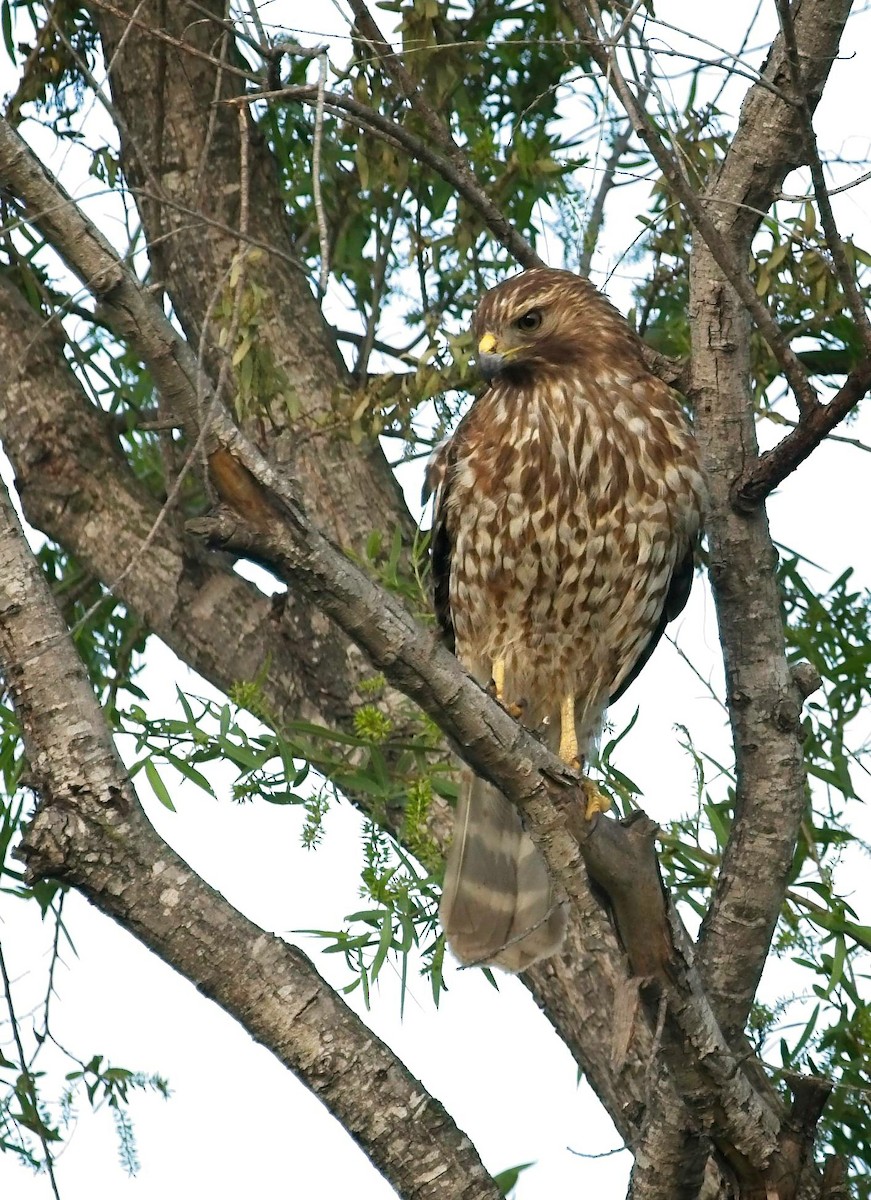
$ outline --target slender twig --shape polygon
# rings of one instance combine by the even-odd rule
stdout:
[[[206,132],[199,154],[199,159],[194,189],[194,193],[199,208],[202,198],[202,189],[206,176],[206,168],[210,159],[210,152],[213,144],[217,126],[218,110],[217,103],[223,89],[224,77],[224,71],[230,43],[228,35],[225,30],[220,39],[220,65],[215,68],[212,96]]]
[[[612,149],[603,171],[602,178],[591,208],[583,236],[582,251],[579,259],[578,270],[581,275],[589,275],[603,220],[606,198],[614,186],[615,175],[621,158],[626,151],[632,136],[632,125],[627,125],[612,144]]]
[[[369,359],[375,343],[375,335],[380,315],[381,301],[385,282],[387,267],[395,229],[400,214],[402,203],[402,192],[396,197],[385,228],[378,239],[378,245],[373,270],[371,305],[367,324],[354,374],[361,383],[365,380]]]
[[[813,126],[813,119],[802,84],[799,53],[789,0],[775,0],[786,48],[795,104],[802,115],[805,128],[805,141],[814,193],[828,249],[848,307],[857,327],[867,354],[871,355],[871,326],[863,299],[860,294],[855,275],[848,261],[843,243],[834,216]]]
[[[329,278],[329,238],[322,193],[320,170],[324,123],[324,103],[328,61],[326,52],[318,56],[319,65],[312,153],[312,176],[313,196],[318,229],[320,252],[320,264],[318,284],[318,295],[320,299],[324,298]]]
[[[590,211],[583,237],[583,247],[578,266],[579,274],[589,275],[590,269],[604,218],[605,203],[608,195],[613,188],[617,170],[621,159],[628,149],[633,133],[632,127],[629,123],[618,135],[613,142],[611,152],[605,166],[600,184]],[[642,94],[646,96],[646,90]]]
[[[871,357],[853,370],[833,399],[825,405],[818,404],[800,419],[796,427],[774,448],[762,454],[736,482],[732,490],[732,504],[738,511],[749,512],[755,508],[790,474],[806,459],[835,426],[847,416],[871,389]]]
[[[377,338],[372,338],[371,349],[392,358],[418,365],[419,361],[417,356],[410,354],[409,350],[391,346]],[[364,343],[366,335],[358,332],[335,329],[334,336],[339,340],[361,347]],[[415,338],[415,342],[426,336],[423,331]]]
[[[871,453],[871,446],[857,437],[852,437],[842,434],[829,433],[827,437],[828,441],[850,446],[865,452]],[[793,430],[799,427],[800,422],[775,411],[766,411],[764,417],[776,425],[784,425]]]
[[[716,226],[673,155],[660,137],[652,121],[627,82],[617,62],[615,48],[601,40],[595,21],[601,27],[601,14],[597,0],[562,0],[564,7],[578,26],[582,41],[604,74],[608,76],[631,121],[635,133],[644,142],[675,194],[684,206],[688,217],[732,287],[754,319],[794,392],[800,411],[811,412],[818,403],[816,393],[802,364],[768,310],[759,298],[743,265]]]
[[[431,107],[386,40],[362,0],[349,0],[358,31],[369,44],[402,97],[408,102],[420,118],[429,134],[454,168],[457,178],[463,180],[468,189],[480,191],[491,214],[487,222],[493,232],[514,255],[516,259],[526,267],[546,265],[529,244],[485,194],[476,180],[466,155],[453,138],[448,127],[435,110]]]
[[[852,181],[834,188],[827,188],[826,193],[829,197],[837,195],[852,189],[871,180],[871,170],[865,172]],[[790,193],[778,192],[775,197],[775,199],[791,202],[802,203],[813,197],[807,195]]]
[[[32,1074],[29,1070],[12,999],[11,985],[1,945],[0,946],[0,972],[5,992],[12,1030],[21,1069],[23,1085],[27,1092],[38,1125],[35,1131],[42,1147],[45,1158],[45,1166],[55,1200],[61,1200],[54,1172],[53,1158],[46,1138],[42,1128],[42,1121],[39,1112],[38,1098]]]
[[[252,37],[244,27],[240,27],[239,21],[227,20],[221,18],[213,11],[195,0],[183,0],[186,6],[203,17],[204,21],[221,29],[265,58],[269,57],[271,46],[259,18],[254,0],[249,0],[252,20],[258,33],[259,41]]]
[[[257,5],[254,0],[248,0],[247,6],[250,18],[259,37],[262,44],[266,45],[268,41],[263,24],[261,20]]]
[[[543,261],[519,234],[477,181],[468,168],[462,169],[422,138],[411,133],[402,126],[351,97],[341,93],[324,92],[324,104],[327,111],[336,111],[346,119],[404,151],[417,160],[432,168],[462,196],[479,215],[494,237],[526,268],[545,265]],[[300,85],[235,97],[223,102],[232,105],[249,104],[260,100],[285,99],[311,104],[317,103],[317,87],[313,85]]]
[[[60,958],[59,944],[61,932],[65,932],[62,917],[65,895],[64,891],[59,891],[57,907],[55,911],[55,925],[45,998],[43,1006],[43,1024],[42,1037],[49,1037],[49,1018],[51,1001],[55,993],[54,986],[55,971]]]

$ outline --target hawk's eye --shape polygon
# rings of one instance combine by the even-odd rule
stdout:
[[[532,309],[516,320],[515,324],[517,328],[526,331],[532,331],[536,329],[541,325],[542,317],[540,310]]]

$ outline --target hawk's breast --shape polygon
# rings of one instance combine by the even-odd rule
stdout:
[[[638,383],[625,377],[608,385],[576,379],[525,389],[498,383],[475,404],[459,429],[445,514],[453,543],[449,595],[459,658],[480,678],[487,677],[495,659],[504,659],[516,696],[533,707],[532,723],[552,711],[569,688],[582,698],[612,694],[659,621],[671,575],[698,530],[701,480],[688,428],[673,396],[655,380],[637,397]]]

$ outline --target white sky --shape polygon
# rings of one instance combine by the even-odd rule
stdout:
[[[272,1199],[341,1196],[380,1200],[395,1194],[317,1100],[243,1030],[125,933],[72,894],[65,911],[79,954],[64,953],[52,1023],[55,1037],[86,1058],[98,1052],[117,1064],[168,1076],[173,1094],[168,1103],[151,1096],[134,1099],[131,1107],[142,1170],[132,1180],[118,1167],[110,1115],[80,1110],[76,1132],[57,1162],[63,1200],[108,1197],[163,1200],[193,1193],[223,1200],[245,1193]],[[367,1014],[356,991],[348,1001],[455,1117],[493,1171],[534,1160],[517,1189],[518,1200],[623,1194],[630,1164],[628,1152],[602,1159],[577,1158],[569,1149],[593,1155],[620,1145],[610,1121],[585,1084],[577,1085],[575,1065],[519,982],[504,978],[497,995],[479,973],[446,971],[450,990],[435,1012],[426,981],[412,979],[404,1020],[400,1021],[397,980],[386,970]],[[178,813],[168,813],[143,786],[142,801],[157,829],[198,872],[255,922],[304,946],[326,978],[339,987],[349,980],[339,956],[319,955],[316,943],[291,931],[312,927],[336,927],[357,905],[360,821],[348,805],[329,814],[324,845],[315,854],[299,848],[302,815],[293,809],[218,804],[193,789],[174,790]],[[640,705],[640,720],[623,745],[620,763],[645,788],[645,809],[661,821],[685,812],[693,805],[692,771],[672,728],[677,721],[689,725],[698,744],[715,751],[726,747],[722,715],[672,649],[664,646],[612,717],[619,728]],[[871,553],[857,530],[858,515],[868,512],[867,464],[860,451],[828,443],[771,500],[774,537],[818,562],[834,575],[853,564],[859,585],[871,586]],[[871,133],[866,104],[870,21],[867,12],[855,20],[816,121],[823,152],[867,156]],[[23,1024],[45,987],[46,935],[30,908],[0,895],[0,932]],[[735,45],[754,5],[738,0],[727,6],[658,0],[657,15],[679,26],[690,21],[704,37]],[[704,588],[698,586],[677,630],[681,645],[715,680],[720,678],[713,607]],[[595,267],[605,275],[632,236],[646,195],[627,189],[615,197],[615,215]],[[170,694],[175,686],[201,694],[208,689],[156,643],[141,683],[148,693]],[[304,41],[344,28],[333,6],[286,0],[286,29]],[[47,1200],[49,1184],[0,1155],[0,1194],[20,1200]],[[842,232],[871,245],[868,211],[871,183],[838,198]],[[870,892],[864,862],[847,856],[846,875],[861,922],[871,922]],[[776,966],[765,978],[769,996],[788,989],[788,976]],[[66,177],[71,190],[94,191],[92,179],[75,186],[75,163]],[[609,285],[612,296],[626,307],[618,272]],[[871,439],[868,413],[851,431]],[[9,1025],[0,1024],[0,1047],[5,1048]],[[856,822],[870,834],[866,812]],[[775,6],[766,0],[770,28]]]

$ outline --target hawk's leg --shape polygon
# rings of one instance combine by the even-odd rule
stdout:
[[[560,710],[560,734],[559,757],[572,768],[580,770],[582,765],[580,760],[575,718],[575,697],[573,691],[564,697]],[[591,779],[583,778],[581,786],[586,798],[585,819],[589,821],[596,813],[607,811],[611,806],[610,798],[602,794]]]
[[[560,709],[560,733],[559,756],[564,763],[579,771],[581,766],[575,719],[575,697],[573,691],[564,697]]]
[[[505,702],[505,675],[506,671],[505,660],[501,658],[493,661],[492,668],[492,678],[496,699],[513,718],[519,719],[523,712],[523,705],[515,703],[510,704]]]

